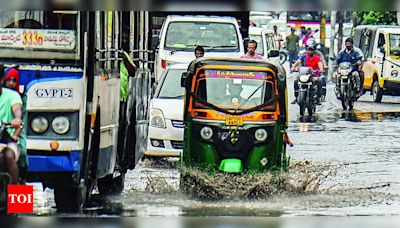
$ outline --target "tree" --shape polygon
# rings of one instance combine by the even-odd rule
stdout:
[[[375,24],[382,25],[397,25],[397,12],[393,11],[357,11],[353,13],[355,25],[364,24],[377,25]]]

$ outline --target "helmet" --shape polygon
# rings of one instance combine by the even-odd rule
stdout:
[[[314,51],[315,50],[315,46],[313,45],[309,45],[308,47],[307,45],[307,50],[313,50]]]
[[[316,40],[313,38],[309,38],[306,42],[306,46],[311,46],[309,45],[316,46]]]

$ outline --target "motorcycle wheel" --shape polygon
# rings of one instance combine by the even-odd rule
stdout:
[[[348,108],[346,100],[342,98],[341,97],[341,102],[343,110],[347,110],[347,106]]]
[[[313,107],[309,107],[307,108],[309,116],[311,117],[315,112],[314,108]]]
[[[303,105],[298,106],[300,107],[300,116],[303,117],[305,112],[305,106]]]
[[[354,106],[354,101],[349,101],[348,106],[349,110],[352,110]]]

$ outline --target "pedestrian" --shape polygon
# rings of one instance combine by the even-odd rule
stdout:
[[[307,28],[306,33],[306,34],[302,40],[303,44],[305,48],[307,47],[306,44],[308,39],[313,38],[313,36],[311,28]]]
[[[195,55],[196,59],[204,56],[204,52],[205,52],[203,47],[201,46],[197,46],[194,51],[195,53]]]
[[[247,53],[239,58],[254,59],[263,59],[263,57],[255,52],[255,51],[257,47],[257,42],[255,40],[251,40],[248,42],[247,49]]]
[[[16,91],[20,95],[22,102],[22,114],[23,126],[27,126],[27,122],[26,101],[26,95],[20,92],[20,80],[19,71],[15,68],[9,67],[4,72],[4,76],[5,74],[3,85],[4,87]],[[25,184],[29,161],[28,163],[27,149],[26,145],[27,141],[26,132],[26,127],[21,129],[22,130],[19,136],[17,144],[18,144],[20,152],[19,158],[17,163],[19,168],[19,184]]]
[[[300,39],[303,40],[306,35],[307,31],[306,33],[306,29],[305,26],[301,26],[300,29]]]
[[[299,36],[295,34],[296,29],[293,26],[291,29],[291,33],[290,35],[286,37],[286,47],[288,51],[289,56],[289,60],[290,68],[291,68],[293,63],[298,59],[299,43],[300,38]]]
[[[17,143],[22,130],[22,102],[21,98],[17,92],[7,88],[0,87],[0,121],[3,123],[10,123],[12,128],[10,128],[3,132],[3,134],[0,140],[0,166],[5,168],[10,175],[12,180],[13,184],[19,184],[19,171],[17,163],[20,155],[20,151]],[[4,74],[1,74],[0,84],[3,84],[4,78]]]
[[[275,24],[273,27],[273,35],[276,43],[276,47],[277,47],[279,51],[281,48],[281,43],[283,40],[282,35],[278,32],[278,28]]]

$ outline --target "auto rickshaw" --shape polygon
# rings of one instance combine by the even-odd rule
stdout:
[[[207,58],[199,58],[190,64],[187,71],[182,74],[181,86],[185,88],[184,123],[184,147],[181,159],[183,167],[193,167],[208,171],[219,170],[223,172],[234,173],[276,171],[287,171],[289,160],[286,154],[286,131],[288,124],[286,77],[283,67],[277,63],[263,60],[235,59]]]

